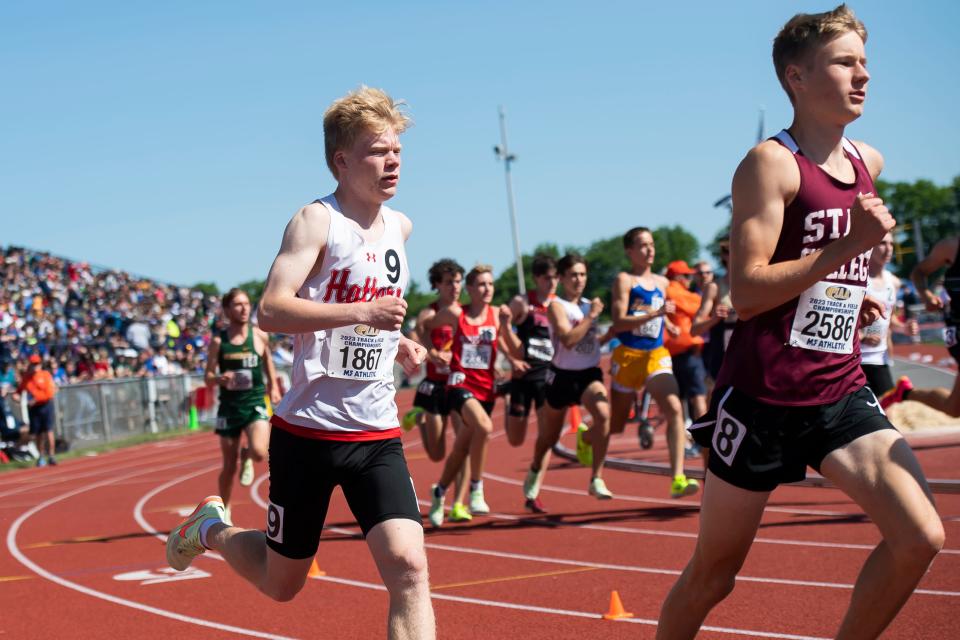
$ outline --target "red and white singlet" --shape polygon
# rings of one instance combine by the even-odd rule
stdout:
[[[444,351],[451,350],[454,332],[452,327],[448,325],[442,325],[431,329],[429,337],[433,348],[439,351]],[[426,375],[427,380],[435,382],[445,383],[449,377],[450,371],[449,365],[438,366],[427,358]],[[429,305],[435,312],[439,310],[439,305],[435,302]]]
[[[400,331],[385,331],[358,324],[295,335],[291,387],[275,410],[273,425],[309,438],[349,441],[382,439],[399,436],[393,369],[400,337]],[[346,304],[371,301],[384,296],[401,297],[407,286],[409,275],[399,214],[385,206],[380,207],[385,229],[380,239],[367,243],[340,212],[338,201],[331,195],[318,201],[330,212],[330,228],[320,271],[300,287],[298,297],[324,304]]]
[[[871,249],[852,259],[793,299],[747,320],[738,320],[727,348],[716,385],[730,385],[760,401],[776,405],[816,405],[833,403],[864,386],[866,379],[860,367],[859,313],[866,291]],[[793,153],[800,172],[800,188],[793,201],[785,208],[781,232],[770,264],[794,260],[820,249],[856,230],[851,228],[850,210],[859,194],[876,193],[870,173],[859,152],[849,140],[843,138],[843,149],[855,172],[855,182],[847,184],[837,180],[804,155],[788,132],[784,130],[773,139]]]
[[[467,314],[465,310],[460,314],[456,331],[454,335],[452,351],[451,371],[447,384],[448,388],[463,388],[472,392],[475,398],[481,402],[495,401],[494,384],[495,379],[494,370],[497,353],[498,324],[496,311],[492,305],[488,305],[485,319],[481,325],[473,325],[467,322]]]

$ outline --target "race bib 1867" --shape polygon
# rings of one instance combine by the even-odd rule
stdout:
[[[866,291],[865,287],[846,285],[820,281],[803,292],[800,296],[790,335],[790,346],[829,353],[850,354],[853,349],[853,338],[855,334],[860,310]]]
[[[379,330],[365,325],[352,325],[352,326],[334,328],[330,333],[331,337],[331,349],[327,365],[327,375],[332,377],[361,380],[383,380],[392,366],[390,359],[384,354],[385,334]]]

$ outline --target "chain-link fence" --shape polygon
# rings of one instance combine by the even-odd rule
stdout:
[[[212,393],[208,395],[209,400],[197,406],[195,392],[204,385],[203,375],[182,375],[147,378],[131,378],[72,384],[61,387],[55,397],[56,435],[72,449],[85,448],[146,433],[156,433],[185,428],[190,422],[191,407],[195,405],[197,412],[197,424],[215,425],[217,406]],[[8,405],[17,421],[28,422],[25,402]]]

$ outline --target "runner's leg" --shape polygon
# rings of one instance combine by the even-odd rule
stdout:
[[[412,520],[396,518],[379,523],[372,528],[366,537],[367,543],[390,597],[388,624],[388,637],[392,640],[428,640],[435,637],[435,625],[430,596],[427,561],[424,545],[423,527]]]
[[[720,479],[708,471],[700,514],[700,530],[693,556],[663,603],[656,637],[660,640],[694,639],[708,612],[734,589],[736,576],[743,564],[755,536],[770,492],[756,492],[738,488]]]
[[[636,396],[635,391],[622,391],[616,388],[612,388],[610,407],[611,411],[610,422],[610,428],[611,434],[619,434],[623,432]]]
[[[894,430],[886,429],[868,434],[827,455],[821,466],[822,474],[858,503],[880,530],[883,539],[866,561],[857,580],[848,610],[836,637],[842,639],[878,637],[906,602],[944,542],[944,529],[933,503],[933,498],[916,457],[904,439]]]
[[[673,375],[668,373],[661,373],[647,378],[646,389],[657,403],[666,420],[666,427],[671,474],[675,477],[684,473],[684,445],[686,441],[682,408],[678,394],[677,384]]]
[[[222,468],[218,477],[218,486],[219,494],[225,506],[229,506],[232,495],[232,491],[234,482],[234,478],[237,472],[240,446],[240,436],[235,437],[220,436],[220,447],[222,455]]]
[[[592,424],[589,431],[590,435],[590,441],[593,451],[593,460],[592,477],[601,477],[604,461],[607,453],[610,435],[610,405],[604,385],[600,382],[594,381],[586,388],[580,399],[581,404],[585,406],[592,416]]]

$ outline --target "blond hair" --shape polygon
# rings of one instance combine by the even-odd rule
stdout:
[[[831,11],[815,14],[797,14],[786,23],[773,41],[773,61],[778,79],[793,103],[794,96],[786,79],[786,70],[788,65],[803,62],[813,48],[851,31],[856,32],[865,44],[867,40],[867,32],[865,27],[846,4],[841,4]]]
[[[465,278],[467,285],[473,285],[477,278],[481,275],[487,273],[491,273],[492,275],[493,270],[492,266],[485,264],[477,264],[469,271]]]
[[[410,124],[410,118],[400,109],[405,103],[401,101],[395,101],[382,90],[361,85],[360,88],[335,101],[325,112],[323,120],[326,162],[334,177],[339,177],[333,160],[336,151],[350,147],[359,135],[367,131],[379,134],[392,127],[397,134],[402,133]]]

